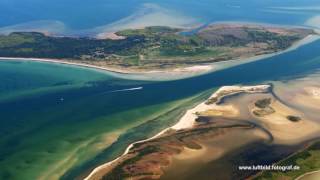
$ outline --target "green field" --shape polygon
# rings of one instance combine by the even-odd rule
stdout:
[[[304,150],[295,154],[288,158],[276,164],[277,165],[286,166],[291,165],[300,167],[300,170],[287,171],[283,172],[279,171],[274,172],[268,171],[263,172],[263,173],[255,178],[253,179],[258,180],[277,180],[290,179],[294,179],[306,173],[318,170],[320,170],[320,142],[317,142],[312,145]]]

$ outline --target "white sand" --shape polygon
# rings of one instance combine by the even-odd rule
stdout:
[[[101,33],[96,36],[97,39],[104,39],[119,40],[127,38],[123,36],[119,36],[115,33],[111,32],[107,32],[105,33]]]
[[[312,87],[314,88],[306,89],[308,93],[310,93],[312,97],[316,99],[320,99],[320,88]]]
[[[199,75],[204,74],[210,72],[215,69],[213,64],[209,65],[200,65],[192,66],[184,68],[177,68],[173,70],[161,70],[141,71],[129,69],[122,69],[118,68],[93,65],[82,63],[74,62],[70,62],[75,60],[69,60],[71,61],[65,60],[56,59],[42,58],[29,58],[9,57],[0,57],[0,60],[9,60],[28,61],[45,62],[50,63],[63,64],[82,67],[95,69],[100,70],[107,72],[111,75],[125,79],[140,80],[161,81],[181,79],[185,78]]]
[[[208,105],[203,102],[194,108],[187,111],[185,115],[181,118],[179,122],[170,128],[177,130],[182,129],[192,128],[194,124],[197,117],[199,117],[195,114],[198,112],[203,112],[211,109],[224,110],[226,107],[226,110],[230,110],[234,112],[238,112],[237,111],[234,107],[230,106],[220,106],[220,107],[215,104]],[[212,95],[209,99],[218,97],[220,92],[227,91],[233,92],[227,95],[230,95],[241,92],[251,93],[255,93],[266,92],[269,90],[270,86],[268,85],[259,85],[257,86],[248,86],[244,87],[240,86],[225,86],[221,88]]]
[[[194,66],[182,68],[177,68],[172,71],[176,72],[197,72],[210,71],[214,69],[214,67],[210,65],[196,65]]]

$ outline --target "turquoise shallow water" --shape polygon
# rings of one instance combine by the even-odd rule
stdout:
[[[0,100],[0,137],[0,179],[33,179],[41,177],[45,178],[62,176],[66,179],[71,179],[95,166],[112,159],[123,152],[127,145],[133,142],[150,136],[169,125],[174,123],[183,113],[185,109],[208,97],[212,90],[221,86],[236,84],[257,84],[267,81],[282,81],[307,75],[320,70],[320,53],[314,49],[320,49],[320,40],[292,51],[281,55],[223,70],[197,77],[181,80],[165,82],[146,82],[120,79],[98,71],[69,66],[32,62],[0,62],[0,74],[1,90],[1,97],[6,97]],[[109,147],[107,140],[113,137],[110,133],[117,132],[122,135]],[[137,87],[143,88],[131,91],[125,90]],[[7,98],[6,94],[11,94]]]
[[[46,63],[19,61],[0,61],[0,77],[1,81],[0,90],[0,116],[0,137],[1,150],[0,161],[0,179],[35,179],[41,171],[48,170],[48,163],[56,163],[74,152],[82,143],[90,143],[88,139],[93,141],[105,132],[114,128],[125,126],[123,121],[106,122],[107,126],[102,126],[99,128],[106,116],[115,112],[128,109],[124,106],[113,104],[115,97],[109,95],[112,91],[134,86],[136,82],[123,80],[114,77],[109,74],[100,72],[95,70],[71,66]],[[86,132],[86,126],[90,127]],[[87,154],[93,154],[89,152]]]
[[[0,85],[0,98],[8,98],[9,95],[17,95],[20,93],[46,91],[50,91],[50,88],[60,89],[63,88],[69,88],[86,85],[90,85],[90,81],[98,81],[116,79],[93,70],[78,67],[76,68],[68,68],[68,65],[52,64],[36,62],[22,61],[2,61],[0,74],[2,83]]]

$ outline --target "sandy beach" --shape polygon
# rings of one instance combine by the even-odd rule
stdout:
[[[127,79],[142,80],[151,80],[158,81],[173,80],[185,78],[203,74],[211,72],[216,68],[214,64],[192,66],[188,67],[176,68],[172,70],[155,70],[147,71],[141,70],[141,71],[129,69],[125,69],[112,67],[98,66],[83,63],[73,62],[77,60],[64,60],[56,59],[34,58],[28,58],[8,57],[0,57],[0,60],[26,61],[32,61],[39,62],[52,63],[68,65],[77,66],[86,68],[90,68],[107,72],[114,76]]]

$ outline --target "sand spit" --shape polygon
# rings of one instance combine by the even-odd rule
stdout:
[[[214,151],[215,153],[210,155],[212,161],[230,151],[257,140],[266,140],[272,135],[271,144],[291,145],[296,144],[317,136],[320,131],[320,125],[308,118],[305,114],[298,110],[284,104],[271,93],[271,85],[260,85],[258,86],[226,86],[219,89],[206,101],[187,111],[183,117],[173,126],[168,128],[151,138],[133,143],[127,148],[123,155],[114,160],[96,168],[85,178],[86,180],[99,179],[119,166],[134,174],[134,179],[146,178],[152,176],[137,176],[136,173],[139,173],[139,168],[145,167],[147,169],[140,173],[148,173],[153,172],[152,177],[156,179],[162,177],[163,173],[171,172],[170,167],[176,167],[181,161],[191,163],[199,161],[197,160],[205,161],[207,155]],[[143,155],[141,157],[137,154],[141,150],[150,146],[163,148],[160,152]],[[243,121],[240,117],[240,107],[246,110],[248,114],[253,120],[247,121]],[[247,139],[252,138],[248,142],[228,144],[242,135]],[[130,160],[138,155],[141,160],[129,165],[122,165],[126,160]],[[215,126],[219,127],[215,132],[205,133],[207,128],[215,128]],[[259,128],[249,126],[250,123],[256,124]],[[175,137],[184,138],[180,141],[176,141]],[[248,103],[247,109],[243,107],[243,103]],[[226,101],[222,101],[227,97],[231,97]],[[210,117],[217,120],[211,122]],[[196,131],[196,135],[188,136]],[[233,95],[242,93],[239,97]],[[222,128],[227,126],[232,125],[228,128]],[[261,127],[265,130],[261,132]],[[154,164],[150,163],[154,159]],[[184,168],[189,168],[187,164]],[[242,104],[237,103],[242,101]]]
[[[120,159],[129,153],[130,149],[134,147],[134,145],[153,140],[163,135],[164,134],[173,130],[175,131],[184,129],[188,129],[192,128],[194,124],[197,117],[197,112],[206,112],[207,110],[214,109],[217,111],[230,112],[231,116],[235,116],[238,114],[237,110],[233,107],[228,105],[224,106],[219,106],[215,103],[208,104],[207,102],[203,102],[194,108],[187,111],[185,115],[181,118],[177,124],[162,131],[156,135],[148,139],[140,141],[130,144],[122,156],[119,157],[112,161],[102,165],[94,169],[84,180],[90,180],[101,179],[104,173],[109,171],[115,167]],[[265,93],[269,91],[271,86],[269,85],[260,85],[258,86],[248,86],[244,87],[240,86],[227,86],[221,88],[212,95],[209,99],[214,98],[221,98],[239,93]]]
[[[270,87],[269,85],[261,85],[259,86],[248,86],[244,87],[240,86],[225,86],[221,88],[212,95],[207,102],[204,102],[192,109],[187,111],[185,115],[181,118],[179,122],[171,128],[175,130],[183,129],[192,128],[195,122],[195,119],[198,117],[197,112],[205,112],[212,109],[217,110],[220,112],[227,111],[229,112],[227,116],[237,116],[239,112],[238,111],[237,109],[230,105],[222,106],[218,106],[217,103],[221,98],[239,93],[265,93],[269,91]],[[211,103],[209,101],[213,99],[216,99],[216,101],[217,102]]]

